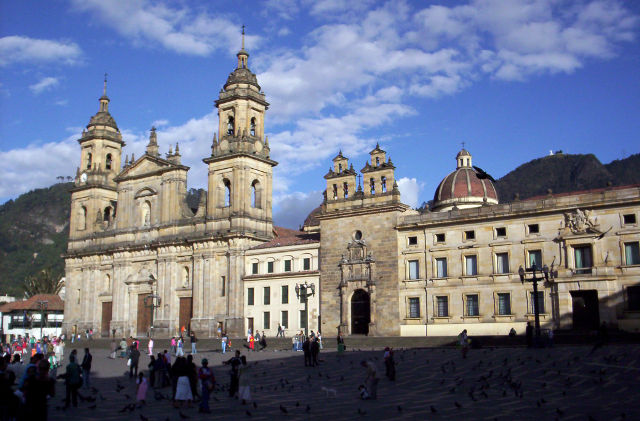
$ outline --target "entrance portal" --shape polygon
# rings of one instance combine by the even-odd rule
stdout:
[[[362,289],[358,289],[354,293],[351,300],[351,334],[362,334],[366,335],[369,333],[370,313],[370,297],[368,293]]]
[[[573,329],[581,329],[594,330],[598,329],[600,323],[599,314],[599,304],[598,295],[596,290],[583,290],[579,291],[571,291],[573,314]]]
[[[138,300],[137,323],[137,336],[147,336],[149,332],[151,319],[150,308],[145,306],[144,299],[148,294],[138,294]]]
[[[101,331],[100,333],[101,337],[109,337],[110,324],[112,317],[112,302],[103,302],[102,305]]]
[[[180,300],[179,325],[180,332],[182,332],[184,327],[184,332],[190,332],[190,323],[192,316],[192,297],[181,297]]]

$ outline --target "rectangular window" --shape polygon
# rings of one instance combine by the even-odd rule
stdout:
[[[436,244],[437,243],[444,243],[445,241],[445,234],[443,233],[439,233],[435,235]]]
[[[580,246],[574,247],[575,259],[575,263],[576,273],[581,274],[586,274],[591,273],[592,261],[591,246]]]
[[[252,274],[258,274],[258,264],[259,263],[256,262],[252,263]]]
[[[479,316],[479,308],[478,295],[476,294],[468,294],[470,295],[466,295],[466,309],[465,307],[466,312],[466,316]]]
[[[270,287],[264,287],[264,305],[270,305]]]
[[[508,293],[499,293],[497,294],[498,302],[498,315],[511,315],[510,300],[510,294]]]
[[[225,276],[221,276],[221,296],[223,296],[223,298],[226,294],[226,278]]]
[[[417,245],[417,236],[411,236],[409,237],[408,238],[408,244],[409,246],[413,245]]]
[[[542,291],[538,291],[538,298],[537,302],[539,313],[541,314],[545,313],[544,298],[544,292]],[[534,292],[530,290],[530,309],[529,307],[530,314],[534,314],[535,313],[534,306]]]
[[[412,297],[410,298],[409,299],[409,318],[419,318],[420,316],[420,301],[418,297]]]
[[[640,248],[638,242],[634,242],[630,243],[624,243],[625,251],[625,265],[640,265]]]
[[[465,256],[465,275],[468,276],[473,276],[477,275],[477,256],[473,255],[474,256]]]
[[[630,224],[636,224],[636,215],[634,214],[627,214],[623,215],[623,222],[625,225]]]
[[[268,263],[267,261],[267,273],[273,273],[274,271],[274,263],[273,261],[269,261]]]
[[[285,260],[284,263],[284,272],[290,272],[291,270],[291,260]]]
[[[303,270],[306,271],[311,270],[311,258],[304,258],[303,261]]]
[[[529,224],[528,226],[528,230],[529,234],[535,234],[539,233],[539,224]]]
[[[469,231],[465,231],[464,234],[464,239],[467,240],[474,240],[475,238],[475,231],[471,230]]]
[[[630,286],[626,288],[627,296],[627,311],[640,311],[640,286]]]
[[[270,312],[264,312],[263,319],[263,329],[270,329]]]
[[[528,267],[530,268],[535,266],[536,268],[540,269],[542,266],[542,255],[541,250],[532,250],[528,251]]]
[[[81,302],[81,290],[79,289],[77,289],[77,304],[80,304]]]
[[[287,285],[283,285],[281,288],[282,300],[282,304],[288,304],[289,301],[288,296],[288,287]]]
[[[496,256],[496,273],[501,274],[505,274],[509,273],[509,258],[508,253],[497,253]]]
[[[437,317],[447,317],[449,316],[448,307],[448,296],[440,296],[436,297],[436,305],[437,303],[436,313]]]
[[[496,228],[496,237],[500,238],[501,237],[506,237],[506,228],[504,227],[498,227],[500,228]]]
[[[281,311],[281,325],[283,329],[286,329],[288,326],[288,311]]]
[[[445,258],[436,258],[436,274],[438,278],[444,278],[448,276],[447,269],[447,259]]]
[[[409,264],[409,279],[419,279],[419,264],[418,260],[412,260],[408,262]]]
[[[248,288],[247,293],[247,305],[254,305],[254,288]]]

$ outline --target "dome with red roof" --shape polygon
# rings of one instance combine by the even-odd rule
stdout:
[[[465,208],[476,207],[484,205],[498,204],[498,194],[491,180],[487,178],[478,178],[478,172],[472,165],[472,156],[467,150],[463,149],[456,156],[457,167],[455,171],[446,176],[439,185],[434,195],[433,208],[434,211],[447,211],[453,208]]]

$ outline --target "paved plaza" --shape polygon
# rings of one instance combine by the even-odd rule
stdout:
[[[56,388],[56,397],[50,401],[50,420],[111,420],[256,419],[329,419],[486,420],[640,420],[640,345],[609,345],[589,355],[591,346],[565,346],[535,350],[517,347],[487,348],[470,351],[466,359],[462,359],[460,351],[454,348],[432,348],[396,350],[397,380],[391,383],[384,376],[383,352],[379,350],[350,350],[342,355],[326,349],[321,352],[321,367],[305,368],[302,354],[289,351],[245,352],[253,371],[252,396],[255,401],[245,405],[233,399],[223,390],[213,393],[210,403],[212,414],[200,414],[195,403],[192,408],[174,409],[169,401],[155,399],[153,390],[149,390],[146,407],[122,413],[122,409],[135,400],[135,383],[124,376],[126,361],[122,359],[110,360],[105,349],[94,349],[93,384],[100,392],[81,391],[82,395],[95,396],[95,402],[80,402],[79,408],[61,409],[65,386],[59,381]],[[359,400],[357,388],[363,381],[366,372],[359,362],[369,358],[376,362],[381,378],[376,402]],[[196,356],[198,366],[202,357],[208,358],[214,370],[218,384],[224,389],[229,383],[229,368],[221,362],[231,357],[231,353],[203,352]],[[146,367],[149,358],[142,355],[140,365]],[[160,390],[162,395],[171,395],[168,387]],[[336,390],[328,396],[323,387]],[[118,391],[118,384],[125,387]]]

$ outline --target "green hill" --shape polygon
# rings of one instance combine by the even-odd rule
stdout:
[[[612,186],[626,185],[640,183],[640,154],[636,154],[624,159],[614,161],[604,166],[593,154],[581,155],[574,155],[558,153],[553,155],[533,160],[520,166],[499,179],[495,185],[502,203],[513,201],[517,193],[521,199],[547,194],[549,189],[554,193],[560,193],[606,187],[610,182]]]
[[[45,268],[50,268],[54,276],[61,276],[64,271],[64,262],[60,256],[66,251],[69,227],[71,183],[60,183],[47,188],[37,189],[22,195],[15,200],[11,200],[0,206],[0,293],[21,296],[23,292],[21,286],[25,278]]]

